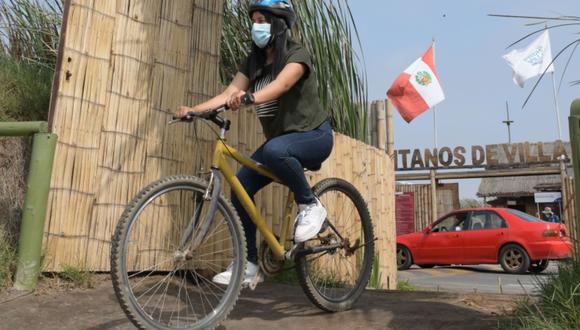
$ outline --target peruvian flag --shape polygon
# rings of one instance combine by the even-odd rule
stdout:
[[[409,123],[415,118],[427,110],[442,102],[445,98],[434,63],[434,48],[432,45],[422,57],[417,60],[398,77],[387,92],[387,95],[389,99],[397,109],[405,121]]]

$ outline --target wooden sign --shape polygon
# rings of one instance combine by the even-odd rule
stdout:
[[[408,149],[396,150],[395,155],[396,167],[398,171],[411,170],[420,170],[445,168],[483,168],[506,167],[520,167],[525,165],[554,163],[558,162],[561,157],[568,159],[571,154],[570,143],[568,142],[557,141],[546,143],[542,142],[534,143],[526,142],[514,144],[494,144],[485,146],[475,145],[469,148],[460,146],[454,148],[446,147],[430,149],[418,149],[412,150]]]

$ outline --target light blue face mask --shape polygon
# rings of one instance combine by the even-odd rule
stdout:
[[[256,23],[254,23],[252,29],[252,38],[254,42],[259,48],[263,48],[267,46],[268,45],[271,38],[271,24],[267,23],[260,24]]]

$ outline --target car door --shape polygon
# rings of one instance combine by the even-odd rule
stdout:
[[[434,224],[429,232],[424,234],[418,244],[415,259],[416,264],[456,264],[461,262],[463,258],[462,246],[464,226],[467,215],[464,211],[451,214]]]
[[[491,263],[497,262],[497,254],[498,248],[507,238],[507,223],[500,215],[493,211],[485,210],[487,211],[476,211],[470,212],[468,229],[463,233],[464,245],[464,263],[468,264]]]

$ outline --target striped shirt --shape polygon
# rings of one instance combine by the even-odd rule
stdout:
[[[264,118],[275,117],[279,109],[279,100],[275,100],[265,103],[261,104],[256,107],[257,116],[260,118]],[[269,70],[264,70],[265,73],[259,78],[256,81],[254,85],[254,92],[258,92],[264,88],[272,82],[272,75]]]

